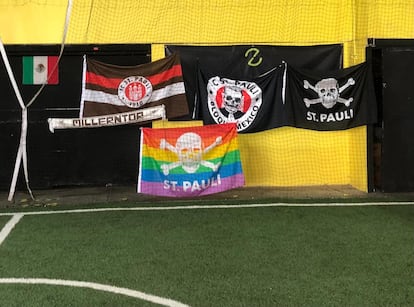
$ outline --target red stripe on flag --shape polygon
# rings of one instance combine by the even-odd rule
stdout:
[[[160,83],[165,82],[172,78],[182,76],[182,72],[181,65],[177,64],[178,65],[175,65],[169,69],[160,73],[151,76],[145,77],[152,83],[150,84],[156,85]]]
[[[58,84],[59,82],[59,77],[58,60],[58,56],[48,56],[48,80],[47,84]]]
[[[119,85],[124,79],[116,78],[108,78],[102,75],[100,75],[87,71],[86,74],[86,84],[93,84],[110,89],[117,89]],[[182,72],[181,65],[174,65],[173,67],[167,70],[157,74],[149,76],[143,76],[150,81],[153,86],[155,86],[160,83],[165,82],[175,77],[182,76]],[[125,78],[130,77],[126,76]]]
[[[117,89],[120,83],[121,83],[123,79],[115,78],[110,78],[87,71],[86,74],[86,83],[89,84],[93,84],[112,89]]]

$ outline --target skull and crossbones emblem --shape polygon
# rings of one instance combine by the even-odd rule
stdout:
[[[220,144],[222,140],[221,136],[217,137],[215,141],[210,145],[204,149],[202,138],[197,134],[192,132],[188,132],[181,135],[177,140],[175,146],[168,143],[165,138],[160,140],[160,149],[167,149],[177,155],[179,161],[160,165],[164,175],[168,175],[171,170],[180,166],[181,166],[186,173],[195,173],[201,165],[202,165],[215,171],[220,167],[220,163],[215,164],[209,161],[206,161],[202,159],[204,155],[216,146]]]
[[[313,99],[304,98],[305,105],[308,108],[313,104],[321,103],[325,108],[330,109],[335,106],[337,102],[341,103],[348,107],[353,100],[353,98],[346,99],[339,96],[341,93],[350,86],[354,85],[356,81],[352,78],[349,78],[347,82],[343,86],[339,87],[339,84],[337,80],[333,78],[326,78],[328,79],[323,79],[315,84],[313,87],[307,80],[304,80],[304,85],[303,85],[305,89],[311,89],[318,94],[319,98]]]
[[[224,89],[222,96],[223,98],[223,103],[225,110],[229,113],[228,116],[228,121],[230,122],[234,122],[235,120],[234,113],[235,115],[238,111],[242,111],[243,107],[244,99],[241,88],[240,88],[236,86],[225,86]]]

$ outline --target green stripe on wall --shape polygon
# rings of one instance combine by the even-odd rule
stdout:
[[[24,56],[23,59],[23,84],[33,84],[33,57],[31,56]]]

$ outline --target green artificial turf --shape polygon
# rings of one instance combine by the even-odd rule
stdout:
[[[231,307],[236,306],[414,306],[414,206],[380,206],[342,207],[288,207],[112,212],[43,215],[24,217],[0,247],[0,277],[18,277],[51,278],[94,282],[128,288],[171,299],[193,306]],[[57,287],[65,300],[60,306],[69,306],[81,296],[85,306],[90,306],[103,295],[90,290],[76,290]],[[0,306],[15,306],[13,300],[21,297],[24,286],[0,285],[0,293],[7,290],[7,295],[1,299]],[[132,299],[114,295],[110,300],[115,300],[113,306],[152,306]],[[55,306],[52,298],[40,300],[28,299],[28,306]],[[54,288],[50,286],[30,286],[37,288]],[[90,294],[82,295],[86,291]]]

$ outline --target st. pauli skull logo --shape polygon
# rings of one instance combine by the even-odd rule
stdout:
[[[355,84],[354,78],[350,78],[343,86],[339,87],[339,84],[337,80],[333,78],[326,78],[328,79],[323,79],[318,82],[313,86],[306,80],[304,80],[304,85],[303,85],[305,89],[311,89],[318,94],[319,97],[315,99],[311,99],[305,98],[303,99],[307,108],[308,108],[313,104],[321,103],[326,109],[330,109],[334,107],[337,102],[341,103],[348,107],[353,100],[353,98],[346,99],[339,96],[341,93],[350,86]]]
[[[168,143],[165,139],[161,139],[160,144],[160,149],[167,149],[176,154],[178,159],[178,161],[160,165],[164,175],[168,175],[171,170],[180,166],[181,166],[186,173],[195,173],[201,165],[211,169],[216,172],[219,167],[220,163],[215,164],[209,161],[203,160],[203,155],[208,152],[216,146],[220,144],[222,140],[221,136],[217,137],[215,141],[207,147],[204,148],[202,138],[197,134],[192,132],[188,132],[181,135],[177,140],[175,146]]]
[[[237,119],[235,119],[235,114],[239,113],[239,112],[244,114],[244,99],[243,94],[241,88],[234,86],[225,86],[223,91],[222,94],[222,99],[224,108],[228,113],[228,120],[229,122],[233,122]]]
[[[237,126],[237,131],[242,131],[248,128],[253,123],[262,103],[262,90],[255,82],[227,79],[216,76],[209,79],[207,85],[208,105],[208,109],[211,116],[216,123],[221,124],[231,122],[236,122]]]

